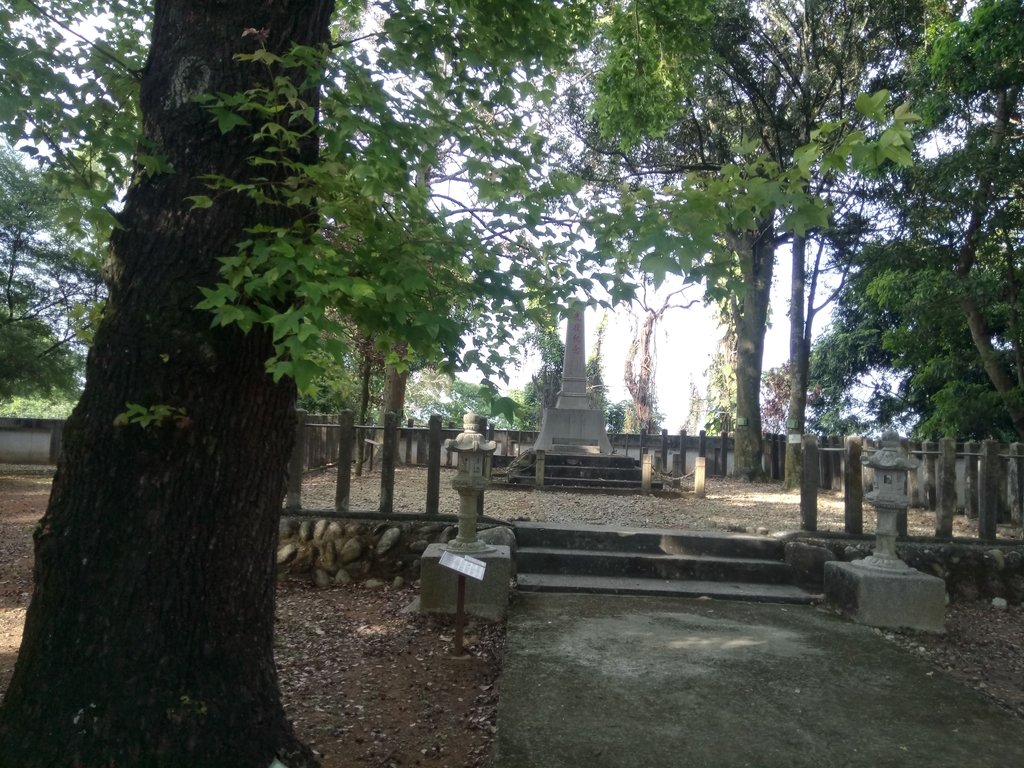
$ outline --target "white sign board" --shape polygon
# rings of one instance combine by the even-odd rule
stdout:
[[[465,555],[461,555],[448,551],[443,552],[439,561],[440,565],[479,581],[483,581],[486,568],[486,563],[478,559]]]
[[[788,444],[795,445],[800,445],[802,442],[802,435],[798,433],[790,433],[787,437]]]

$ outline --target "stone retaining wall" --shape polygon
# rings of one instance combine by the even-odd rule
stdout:
[[[306,517],[283,517],[280,524],[277,564],[279,576],[310,579],[318,586],[372,580],[392,584],[397,577],[409,582],[419,578],[420,556],[430,543],[445,543],[455,538],[456,528],[451,522],[418,520],[414,521],[339,519],[313,519]],[[514,546],[514,534],[503,526],[480,531],[481,538],[490,542]]]
[[[1014,604],[1024,604],[1024,548],[1020,545],[1005,545],[952,542],[915,542],[897,542],[898,555],[910,566],[924,573],[942,578],[951,601],[971,601],[1001,597]],[[874,539],[802,537],[787,544],[787,560],[802,573],[804,582],[821,584],[819,569],[823,570],[823,561],[832,559],[850,562],[870,555],[874,548]],[[794,550],[793,545],[806,545],[810,550],[801,553]]]

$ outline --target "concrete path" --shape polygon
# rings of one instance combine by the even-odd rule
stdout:
[[[1024,764],[1024,722],[930,668],[922,660],[864,628],[812,607],[721,601],[564,594],[521,594],[511,610],[499,701],[495,768],[788,768],[807,767],[993,768]]]

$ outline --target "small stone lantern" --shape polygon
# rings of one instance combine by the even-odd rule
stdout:
[[[874,490],[865,497],[876,509],[876,548],[873,555],[860,562],[864,565],[893,570],[901,570],[909,568],[896,555],[897,517],[908,508],[909,500],[905,490],[908,471],[917,469],[919,462],[902,455],[899,437],[894,431],[883,434],[881,445],[863,464],[875,470]]]
[[[476,430],[477,414],[470,412],[464,415],[463,432],[453,439],[445,441],[445,449],[458,453],[458,462],[456,474],[451,483],[460,496],[460,507],[458,515],[458,533],[456,538],[447,545],[446,549],[457,552],[469,553],[490,551],[490,547],[478,539],[476,530],[478,502],[490,481],[492,458],[497,443],[488,440]]]

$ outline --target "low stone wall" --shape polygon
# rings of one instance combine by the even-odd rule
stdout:
[[[1000,597],[1013,604],[1024,604],[1024,545],[1008,545],[958,542],[898,541],[897,553],[908,565],[924,573],[942,578],[951,601],[972,601]],[[870,555],[874,548],[874,538],[837,538],[803,535],[787,544],[787,560],[795,567],[805,583],[821,585],[820,573],[826,560],[853,561]]]
[[[396,578],[406,582],[419,579],[420,556],[431,543],[446,543],[455,537],[457,531],[452,521],[404,521],[373,519],[336,519],[300,517],[283,517],[280,526],[277,562],[279,576],[310,579],[319,587],[358,581],[379,584],[395,583]],[[481,530],[481,537],[491,543],[514,544],[514,537],[509,528],[499,527]]]

